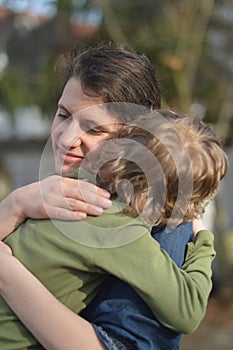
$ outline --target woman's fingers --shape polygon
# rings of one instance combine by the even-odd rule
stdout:
[[[71,221],[82,220],[86,218],[87,214],[83,212],[77,211],[73,211],[65,208],[59,207],[48,207],[46,208],[48,217],[52,219],[62,220],[67,221]]]
[[[102,214],[104,209],[109,208],[112,203],[109,199],[110,195],[108,192],[86,181],[60,177],[62,176],[54,175],[39,182],[33,183],[17,189],[9,196],[9,199],[4,201],[1,208],[2,217],[1,230],[1,240],[10,233],[21,223],[27,218],[38,219],[44,219],[49,218],[65,220],[82,220],[88,215],[92,215],[97,216]]]
[[[41,183],[41,189],[43,205],[46,210],[48,217],[57,219],[68,220],[79,220],[83,219],[88,215],[92,215],[97,216],[102,214],[104,209],[109,208],[112,204],[111,199],[107,199],[111,196],[108,192],[84,180],[78,180],[56,176],[52,176]]]
[[[66,186],[66,184],[64,181],[63,185],[63,191],[64,195],[66,198],[70,198],[84,202],[95,207],[105,209],[110,207],[112,203],[110,199],[109,200],[110,195],[108,192],[92,184],[82,180],[74,180],[71,187],[70,184]]]
[[[104,210],[103,208],[92,205],[89,204],[77,199],[69,198],[64,198],[66,197],[61,198],[57,197],[58,198],[55,198],[53,203],[49,205],[45,204],[45,206],[48,217],[53,218],[65,220],[79,220],[84,219],[87,215],[91,215],[98,216],[102,214]]]
[[[202,230],[206,230],[206,227],[204,223],[203,222],[202,218],[197,218],[193,220],[193,232],[194,238],[198,232]]]
[[[10,247],[6,244],[4,242],[0,241],[0,250],[2,250],[7,253],[7,254],[12,255],[12,251]]]
[[[92,215],[97,216],[102,214],[104,209],[109,208],[113,203],[109,200],[110,194],[106,191],[86,181],[62,177],[57,175],[53,175],[41,181],[26,186],[18,190],[17,195],[17,201],[18,205],[22,210],[24,218],[42,219],[49,218],[67,220],[79,220],[83,219],[88,215]]]

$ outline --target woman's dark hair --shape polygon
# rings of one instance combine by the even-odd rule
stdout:
[[[65,75],[65,84],[72,77],[80,79],[83,92],[89,96],[101,96],[105,103],[122,102],[131,103],[144,106],[150,109],[156,109],[160,108],[161,102],[160,92],[155,72],[149,59],[143,54],[137,52],[125,44],[119,44],[110,43],[80,48],[80,45],[75,45],[70,53],[61,57],[62,68]]]

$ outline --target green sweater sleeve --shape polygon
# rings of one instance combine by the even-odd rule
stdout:
[[[194,242],[189,243],[186,259],[182,269],[178,268],[169,256],[148,233],[135,241],[117,248],[101,248],[96,251],[95,260],[96,266],[118,277],[131,285],[135,290],[149,306],[156,317],[161,323],[173,330],[184,333],[192,333],[198,326],[205,314],[208,298],[212,285],[211,278],[212,274],[211,269],[211,264],[215,254],[213,243],[213,235],[208,231],[200,231]]]

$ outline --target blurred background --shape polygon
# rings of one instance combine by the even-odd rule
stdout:
[[[150,59],[157,73],[162,91],[164,105],[177,108],[185,112],[200,116],[207,122],[211,124],[221,138],[230,161],[230,169],[217,197],[208,208],[204,218],[207,224],[215,233],[216,248],[218,256],[214,263],[214,286],[206,316],[198,330],[194,334],[182,337],[182,350],[232,349],[233,339],[233,171],[233,2],[229,0],[92,0],[0,0],[0,199],[2,199],[13,189],[38,179],[41,154],[49,136],[51,123],[56,107],[58,96],[58,79],[54,68],[57,57],[71,47],[74,41],[89,43],[102,40],[128,43],[139,51],[144,52]]]

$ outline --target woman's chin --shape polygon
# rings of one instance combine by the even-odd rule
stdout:
[[[71,173],[75,171],[80,167],[78,166],[72,166],[68,165],[65,165],[61,166],[56,166],[56,170],[57,174],[62,175],[70,174]]]

